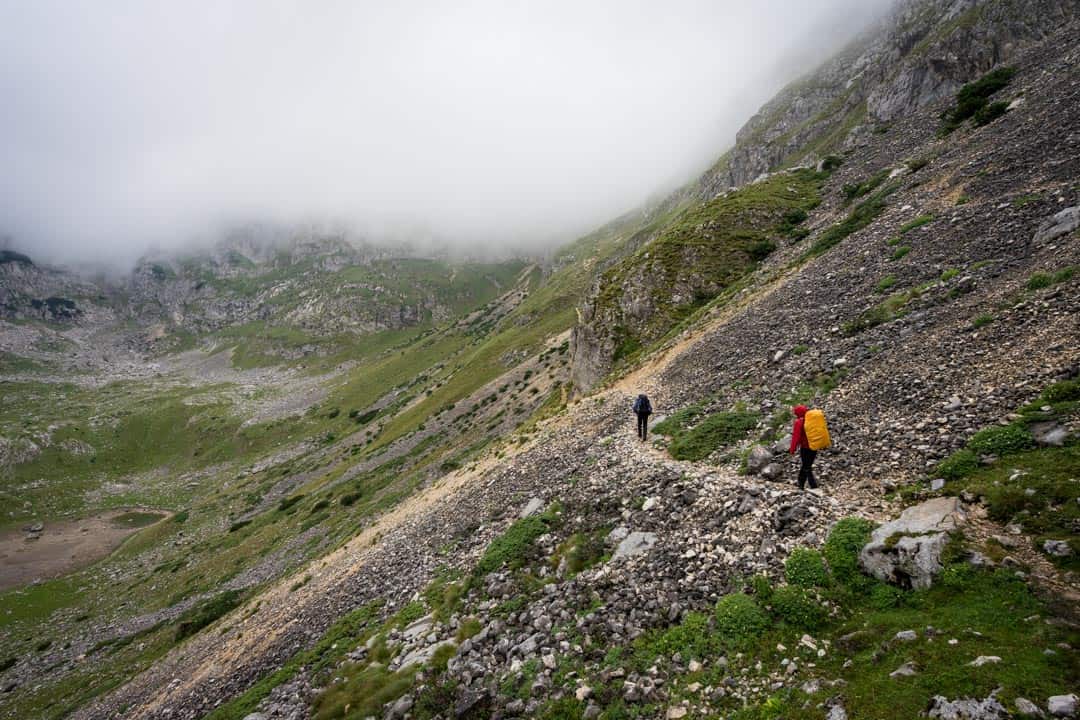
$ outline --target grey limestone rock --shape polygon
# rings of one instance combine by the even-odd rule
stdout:
[[[958,528],[964,521],[964,515],[958,497],[939,497],[906,509],[898,519],[882,525],[873,532],[871,540],[859,554],[860,566],[868,573],[881,580],[916,589],[928,588],[941,569],[940,556],[948,540],[948,533]]]

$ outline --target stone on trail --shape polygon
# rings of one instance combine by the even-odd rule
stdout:
[[[778,480],[783,475],[783,466],[778,463],[769,463],[759,472],[764,479],[772,481]]]
[[[747,472],[750,474],[756,474],[766,467],[772,461],[772,452],[768,449],[761,445],[754,445],[751,449],[747,457]]]
[[[243,720],[268,720],[268,716],[266,714],[259,712],[254,712],[244,716]]]
[[[635,531],[628,534],[619,544],[612,558],[614,560],[644,553],[656,543],[657,537],[655,533],[639,531]]]
[[[833,705],[825,719],[828,720],[847,720],[848,716],[845,709],[842,705]]]
[[[941,570],[940,556],[948,540],[948,533],[958,528],[965,520],[959,499],[954,497],[939,497],[906,509],[898,519],[882,525],[873,532],[870,542],[860,552],[859,561],[863,570],[881,580],[912,589],[924,589],[930,587],[934,578]]]
[[[987,664],[996,664],[1002,661],[1000,656],[986,656],[980,655],[969,664],[975,667],[980,667]]]

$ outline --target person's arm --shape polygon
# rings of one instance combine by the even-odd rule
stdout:
[[[789,450],[789,454],[794,454],[798,449],[800,441],[803,422],[803,418],[796,418],[793,429],[791,443]]]

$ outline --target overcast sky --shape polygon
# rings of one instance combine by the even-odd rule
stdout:
[[[362,0],[0,0],[0,233],[26,252],[55,259],[131,259],[151,245],[175,246],[229,223],[329,221],[372,229],[419,228],[446,240],[510,242],[563,239],[595,226],[705,167],[732,142],[736,129],[784,83],[803,73],[881,12],[888,0],[668,0],[471,0],[366,2]]]

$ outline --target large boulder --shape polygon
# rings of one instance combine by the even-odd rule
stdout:
[[[1076,230],[1080,225],[1080,206],[1074,206],[1063,210],[1048,218],[1040,225],[1033,239],[1035,243],[1045,243]]]
[[[903,587],[917,589],[930,587],[934,578],[941,570],[940,556],[948,540],[948,534],[962,525],[965,519],[959,499],[954,497],[939,497],[906,509],[899,518],[877,528],[873,533],[870,542],[860,551],[859,562],[864,571],[877,578]]]

